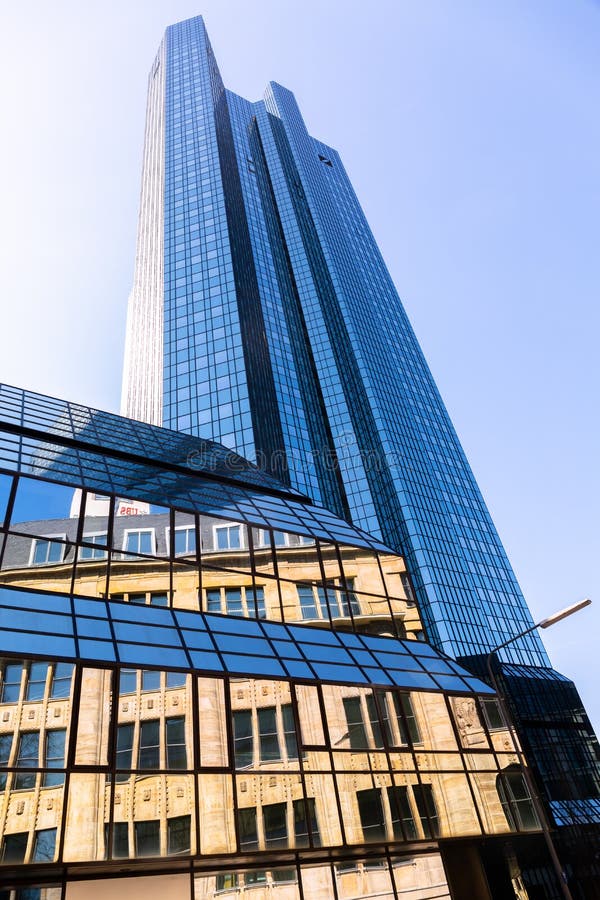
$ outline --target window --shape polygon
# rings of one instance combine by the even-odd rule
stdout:
[[[206,591],[206,608],[208,612],[221,614],[221,589],[211,589]]]
[[[116,776],[116,781],[122,781],[127,780],[128,776],[127,770],[130,770],[132,766],[132,759],[133,737],[134,725],[131,723],[117,725],[117,741],[115,763],[117,770],[126,770],[125,773]]]
[[[195,555],[196,551],[196,532],[194,526],[177,526],[174,531],[174,552],[176,556],[191,555]]]
[[[155,691],[160,689],[160,671],[154,670],[142,670],[142,682],[141,687],[142,691]]]
[[[357,792],[357,796],[360,818],[363,831],[364,840],[367,842],[385,840],[386,835],[380,789],[368,789]]]
[[[288,843],[287,834],[286,812],[287,806],[286,802],[273,804],[263,805],[262,811],[264,827],[265,843],[265,848],[286,847]]]
[[[10,755],[12,747],[13,738],[13,734],[2,734],[0,737],[0,767],[4,767],[8,766],[10,759]],[[6,773],[0,773],[0,790],[2,790],[6,787],[7,777]]]
[[[50,694],[50,699],[61,699],[69,697],[70,693],[73,670],[73,665],[70,663],[57,663],[53,668],[51,683]]]
[[[506,726],[504,722],[500,706],[497,700],[483,700],[481,701],[484,718],[490,731],[499,730],[505,730]]]
[[[140,722],[140,734],[138,758],[138,769],[158,769],[160,766],[160,724],[159,720],[151,720]]]
[[[189,854],[191,845],[190,834],[190,825],[191,819],[189,815],[171,818],[167,820],[167,851],[169,855],[176,855]]]
[[[339,583],[333,582],[326,585],[297,585],[297,592],[303,619],[328,619],[330,614],[332,618],[347,617],[360,614],[360,606],[353,589],[355,580],[349,577],[346,581],[348,589],[347,593]]]
[[[274,530],[272,533],[273,537],[273,541],[276,547],[288,546],[289,538],[286,532]],[[267,530],[260,530],[260,546],[265,547],[271,547],[271,533]]]
[[[496,784],[504,812],[511,828],[515,830],[530,830],[539,828],[539,823],[528,788],[523,775],[520,771],[505,771],[498,775]]]
[[[214,526],[214,548],[218,550],[242,549],[241,527],[238,523],[232,525]]]
[[[253,764],[253,746],[252,723],[252,715],[250,710],[239,710],[233,712],[234,738],[234,752],[236,768],[247,768]]]
[[[27,680],[27,685],[25,699],[29,701],[42,699],[44,697],[47,675],[49,667],[47,663],[37,662],[32,662],[29,669]]]
[[[106,547],[108,539],[107,532],[103,533],[83,534],[83,541],[95,546],[81,546],[79,550],[79,559],[83,561],[100,560],[107,558],[107,551]]]
[[[240,588],[226,588],[225,591],[226,611],[227,615],[236,615],[240,616],[243,615],[242,599],[242,593]]]
[[[166,671],[165,685],[167,689],[172,688],[184,687],[186,684],[187,677],[185,672],[176,672]]]
[[[310,829],[312,833],[313,846],[317,847],[321,846],[319,829],[316,815],[315,802],[314,798],[307,798],[306,800],[300,799],[293,802],[294,831],[296,848],[309,847],[309,833],[308,824],[310,821]]]
[[[149,821],[141,822],[139,821],[134,823],[135,845],[135,852],[137,857],[157,856],[160,855],[160,821]]]
[[[2,847],[2,861],[5,863],[12,863],[16,864],[24,862],[28,839],[28,832],[15,834],[5,835]]]
[[[396,691],[376,690],[375,694],[377,698],[383,721],[383,728],[386,739],[390,747],[405,746],[409,743],[409,738],[415,743],[419,743],[421,738],[417,721],[409,693]],[[382,742],[376,746],[383,746]]]
[[[185,721],[184,717],[167,718],[165,723],[166,735],[166,765],[167,769],[185,769],[187,765],[187,757],[185,739]],[[189,842],[189,822],[188,824],[188,844]]]
[[[298,759],[298,750],[295,725],[292,706],[291,704],[286,704],[281,707],[284,737],[286,752],[288,760]]]
[[[410,579],[407,573],[401,573],[400,576],[402,585],[407,598],[407,602],[414,605],[415,603],[415,598]]]
[[[404,713],[406,724],[403,743],[408,743],[406,736],[406,729],[410,740],[414,743],[420,743],[422,739],[420,733],[410,694],[406,692],[393,692],[393,697],[399,726],[402,721],[402,716],[400,710]]]
[[[45,739],[45,768],[54,769],[64,768],[66,729],[46,730]],[[64,781],[64,772],[59,772],[55,773],[51,772],[46,772],[43,777],[43,785],[44,787],[61,785]]]
[[[19,740],[19,745],[15,766],[20,769],[39,768],[39,741],[40,735],[39,731],[21,733]],[[17,773],[15,777],[14,789],[30,789],[35,787],[36,776],[35,773]]]
[[[137,670],[133,669],[128,669],[122,668],[119,673],[119,693],[122,694],[133,693],[136,691],[137,679]]]
[[[66,548],[64,544],[56,540],[42,539],[34,539],[32,543],[32,553],[30,563],[32,565],[37,565],[54,564],[62,562]],[[66,539],[66,534],[52,536],[54,537]]]
[[[281,759],[281,754],[277,730],[276,713],[276,707],[265,707],[257,710],[258,725],[259,733],[259,750],[261,762],[267,762]]]
[[[383,736],[378,714],[376,702],[374,694],[371,692],[366,695],[366,701],[368,714],[375,747],[379,748],[384,746]]]
[[[57,828],[39,830],[35,834],[32,862],[52,862],[55,856]]]
[[[343,698],[343,703],[348,729],[348,735],[351,749],[366,749],[369,745],[361,708],[360,697]]]
[[[237,873],[225,873],[216,875],[216,892],[236,889],[239,885],[239,878]]]
[[[241,586],[237,587],[210,588],[206,590],[206,608],[207,612],[220,614],[224,612],[228,615],[242,616],[252,618],[266,618],[266,612],[264,592],[264,587]]]
[[[433,792],[432,784],[415,784],[412,789],[422,826],[425,838],[435,838],[439,836],[439,820]]]
[[[308,585],[297,585],[297,592],[300,604],[302,619],[315,619],[319,617],[318,615],[316,601],[312,586]]]
[[[405,786],[389,786],[387,790],[389,805],[390,805],[392,826],[394,839],[399,840],[416,840],[418,836],[416,827],[408,795],[408,788]]]
[[[238,820],[239,830],[240,850],[245,851],[254,850],[258,850],[258,838],[257,825],[256,808],[252,808],[238,809]]]
[[[154,529],[143,529],[141,530],[126,530],[123,550],[132,554],[154,554],[155,550],[155,546]]]
[[[4,669],[1,697],[0,702],[5,703],[13,703],[18,702],[20,694],[22,674],[23,668],[21,663],[15,664],[7,664]]]
[[[113,822],[113,837],[112,858],[125,858],[129,857],[129,828],[127,822]]]

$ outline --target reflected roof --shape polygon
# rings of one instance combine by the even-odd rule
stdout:
[[[182,434],[115,415],[0,384],[0,467],[102,493],[111,493],[160,505],[168,504],[181,509],[235,520],[259,527],[293,532],[315,538],[388,552],[389,548],[366,533],[345,522],[218,443]]]
[[[35,655],[94,663],[103,662],[134,666],[187,669],[212,674],[226,672],[235,676],[303,679],[313,681],[396,687],[412,690],[493,693],[491,688],[430,646],[421,642],[327,630],[306,625],[290,625],[169,608],[145,607],[141,618],[139,608],[124,602],[74,597],[73,604],[67,595],[3,587],[0,591],[0,623],[4,644],[14,655]]]

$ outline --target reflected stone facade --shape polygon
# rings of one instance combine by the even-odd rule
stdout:
[[[1,900],[130,897],[209,898],[408,898],[422,900],[467,896],[489,900],[498,887],[526,899],[519,859],[540,848],[540,829],[524,779],[521,758],[489,687],[425,642],[403,560],[373,539],[266,477],[221,447],[191,440],[183,457],[178,435],[121,418],[0,387],[0,859]],[[193,468],[197,456],[220,463]],[[456,859],[466,854],[470,865],[456,868]]]

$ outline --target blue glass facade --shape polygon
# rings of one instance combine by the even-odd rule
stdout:
[[[309,135],[292,92],[271,82],[263,101],[251,102],[225,90],[200,16],[168,28],[159,56],[165,86],[157,101],[164,104],[164,315],[162,379],[162,423],[170,428],[221,442],[404,554],[431,642],[453,656],[468,657],[483,653],[532,625],[530,614],[446,410],[337,152]],[[550,665],[538,635],[532,634],[503,650],[505,661],[540,666]],[[125,410],[139,419],[145,416],[134,404]]]

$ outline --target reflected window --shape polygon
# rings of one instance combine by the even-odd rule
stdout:
[[[40,735],[39,731],[21,733],[19,740],[19,745],[15,764],[18,769],[30,769],[39,767],[39,743]],[[35,787],[36,776],[35,773],[28,773],[20,772],[16,774],[14,785],[15,789],[30,789]]]
[[[365,749],[369,747],[369,744],[363,718],[360,697],[344,697],[343,704],[348,731],[348,736],[351,749]]]
[[[65,752],[66,729],[54,729],[45,732],[45,767],[51,769],[57,769],[64,768]],[[43,786],[57,786],[64,782],[64,772],[46,772],[43,777]]]
[[[81,546],[79,550],[79,560],[85,561],[107,559],[107,551],[106,547],[108,538],[107,532],[103,533],[99,533],[83,534],[83,541],[94,546]]]
[[[485,721],[490,731],[505,730],[506,726],[504,722],[500,706],[497,700],[492,699],[490,700],[482,700],[481,704]]]
[[[410,741],[414,743],[421,743],[421,737],[411,698],[408,692],[398,691],[376,690],[374,693],[377,699],[383,722],[383,729],[388,745],[392,747],[409,745]],[[376,746],[382,746],[381,742]]]
[[[126,530],[125,535],[123,550],[131,554],[142,554],[151,555],[155,553],[155,538],[154,529],[141,529],[137,530]]]
[[[309,847],[309,822],[312,835],[313,845],[320,848],[321,843],[314,798],[306,798],[293,801],[294,832],[296,848]]]
[[[30,665],[27,680],[25,699],[29,701],[34,700],[39,700],[44,697],[47,677],[49,666],[47,663],[37,662],[32,662]]]
[[[141,687],[142,691],[155,691],[160,689],[160,679],[161,673],[157,670],[142,670],[142,685]]]
[[[5,665],[3,673],[2,684],[2,688],[0,698],[0,702],[5,703],[17,703],[20,695],[23,667],[21,663],[10,663]]]
[[[257,713],[259,732],[259,749],[261,762],[267,762],[281,759],[281,753],[277,729],[276,714],[276,707],[266,707],[258,709]]]
[[[191,847],[191,831],[190,827],[191,817],[188,815],[171,818],[167,820],[167,851],[169,855],[178,855],[189,854]]]
[[[9,765],[13,739],[13,734],[2,734],[0,737],[0,767],[5,767]],[[6,785],[7,777],[6,773],[0,773],[0,790],[4,789]]]
[[[128,723],[118,725],[117,730],[117,739],[115,765],[118,770],[130,770],[132,766],[132,756],[134,727],[132,723]],[[123,781],[128,779],[128,774],[126,773],[115,776],[117,781]]]
[[[175,717],[166,719],[165,725],[166,731],[166,765],[168,769],[185,769],[187,766],[187,757],[185,739],[185,717]],[[188,843],[189,841],[189,822],[188,824]]]
[[[510,826],[513,830],[534,830],[540,827],[537,815],[524,777],[521,771],[505,771],[498,775],[496,783],[503,809]]]
[[[242,593],[240,588],[225,588],[226,615],[240,616],[243,615],[242,598]]]
[[[263,586],[254,587],[250,586],[222,587],[215,587],[206,590],[206,612],[239,616],[251,618],[266,618],[266,610]]]
[[[5,835],[2,846],[2,862],[6,864],[10,863],[15,864],[24,863],[29,834],[25,832],[15,834]]]
[[[214,526],[214,548],[217,550],[241,549],[242,543],[241,525],[237,524],[230,524],[232,525]]]
[[[239,885],[239,879],[237,873],[224,873],[216,875],[216,891],[235,890]]]
[[[66,545],[57,540],[43,539],[34,539],[32,542],[32,547],[30,565],[37,565],[56,564],[63,561]],[[48,537],[66,539],[66,533],[59,535],[52,535]]]
[[[252,714],[250,710],[238,710],[233,712],[234,748],[235,762],[236,768],[245,768],[253,765],[253,745]]]
[[[174,552],[176,556],[195,555],[196,551],[196,531],[194,526],[176,526],[174,532]]]
[[[302,619],[315,619],[344,618],[360,614],[360,606],[354,591],[354,579],[349,577],[346,581],[348,591],[344,590],[340,583],[333,582],[322,585],[303,585],[299,584],[296,586]]]
[[[38,830],[35,834],[32,862],[52,862],[55,856],[57,828]]]
[[[393,834],[395,840],[416,840],[418,836],[417,830],[408,795],[408,788],[405,786],[391,786],[387,788],[388,799],[390,807]]]
[[[149,720],[140,723],[140,734],[138,758],[138,769],[158,769],[160,766],[160,724],[159,720]]]
[[[289,542],[289,537],[287,533],[282,531],[275,530],[272,532],[274,545],[278,547],[288,546]],[[263,547],[271,547],[271,533],[267,530],[261,530],[259,544]]]
[[[239,808],[238,813],[239,837],[241,851],[248,851],[258,849],[258,840],[257,823],[256,808]]]
[[[122,668],[119,673],[119,694],[135,693],[137,686],[137,670]]]
[[[357,796],[360,818],[363,831],[364,841],[371,842],[385,840],[386,834],[381,796],[381,790],[376,788],[366,790],[358,791]]]
[[[61,699],[69,697],[70,693],[73,670],[73,665],[70,663],[56,663],[53,668],[51,681],[50,696],[51,699]]]
[[[184,687],[186,684],[187,676],[185,672],[173,672],[169,671],[165,673],[165,684],[166,688],[173,688]]]
[[[286,803],[277,803],[262,806],[262,810],[265,840],[265,848],[285,847],[288,845],[286,814],[287,807]]]
[[[113,822],[113,835],[112,858],[129,858],[129,827],[127,822]],[[108,840],[108,824],[106,827],[106,840]]]
[[[135,845],[135,853],[137,857],[157,856],[160,855],[160,821],[148,821],[142,822],[138,821],[134,823]]]
[[[286,704],[281,706],[282,719],[286,752],[288,760],[298,759],[298,748],[292,704]]]
[[[412,788],[414,797],[421,822],[425,838],[435,838],[439,836],[439,820],[437,808],[433,792],[433,788],[431,784],[415,784]]]

